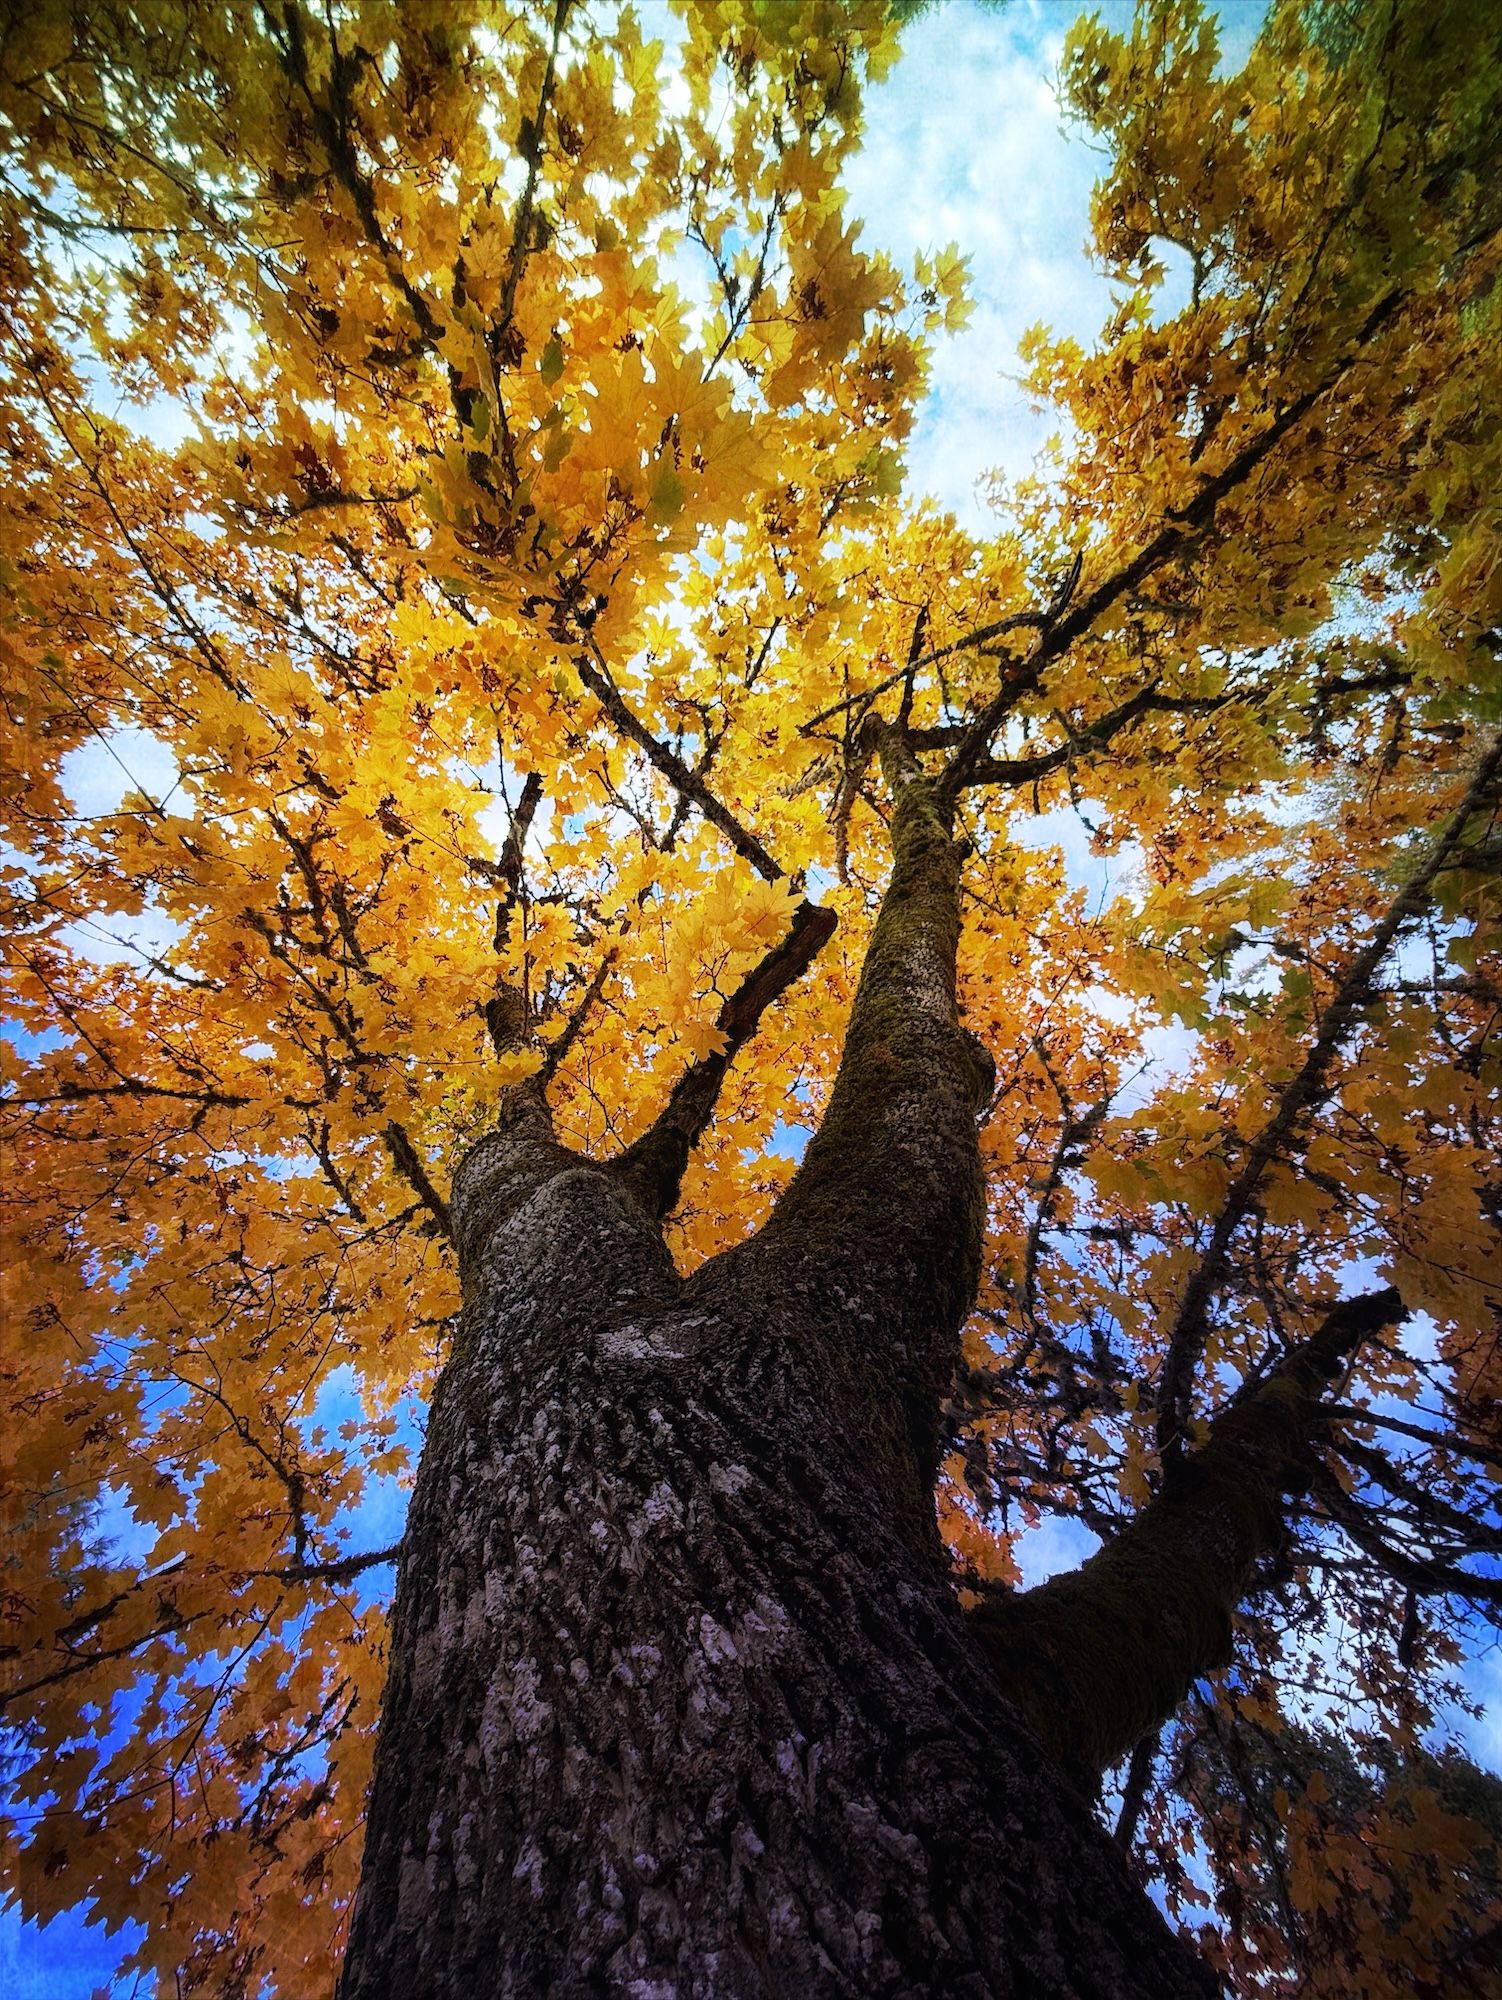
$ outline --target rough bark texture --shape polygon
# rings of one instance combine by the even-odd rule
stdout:
[[[928,787],[896,741],[879,744],[894,796],[894,875],[867,961],[832,1104],[800,1172],[762,1233],[681,1281],[665,1251],[640,1163],[589,1164],[555,1143],[538,1093],[514,1092],[501,1125],[461,1165],[451,1203],[467,1298],[463,1332],[436,1399],[405,1545],[362,1880],[341,1990],[344,1999],[613,1994],[648,2000],[829,1996],[1181,1996],[1214,1990],[1134,1885],[1087,1803],[1046,1754],[958,1609],[933,1520],[937,1412],[958,1360],[958,1329],[973,1296],[983,1214],[974,1120],[989,1068],[955,1017],[958,857]]]
[[[680,1287],[641,1215],[604,1174],[562,1172],[495,1233],[463,1348],[442,1383],[409,1532],[361,1896],[344,1995],[629,1994],[635,1996],[970,1994],[1153,1995],[1204,1991],[1090,1819],[1005,1703],[965,1632],[942,1573],[903,1536],[865,1448],[826,1381],[828,1326],[800,1318],[789,1297],[748,1295],[734,1269]]]

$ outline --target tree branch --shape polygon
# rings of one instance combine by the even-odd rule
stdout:
[[[383,1134],[393,1164],[412,1188],[446,1237],[452,1238],[451,1220],[448,1206],[433,1184],[417,1150],[405,1128],[399,1122],[392,1120],[384,1127]]]
[[[1357,1547],[1391,1577],[1410,1590],[1425,1595],[1453,1596],[1475,1603],[1502,1606],[1502,1577],[1473,1575],[1435,1558],[1415,1556],[1396,1548],[1380,1534],[1326,1466],[1318,1466],[1313,1473],[1312,1489],[1327,1513]]]
[[[526,179],[514,219],[510,257],[500,309],[489,337],[497,342],[510,326],[514,315],[516,296],[528,249],[537,188],[544,152],[544,130],[553,95],[558,54],[572,0],[556,0],[546,63],[533,118],[525,123],[525,141],[521,147],[528,164]]]
[[[139,1650],[154,1640],[171,1635],[216,1612],[225,1617],[231,1607],[217,1604],[182,1614],[164,1598],[158,1601],[158,1622],[136,1636],[99,1651],[74,1655],[70,1641],[97,1627],[143,1591],[172,1581],[179,1587],[188,1580],[180,1575],[186,1556],[116,1593],[112,1598],[73,1619],[55,1635],[54,1651],[59,1643],[72,1655],[60,1666],[0,1693],[0,1712],[20,1699]],[[395,1561],[401,1552],[400,1542],[389,1547],[326,1561],[296,1562],[285,1567],[233,1572],[247,1580],[267,1580],[294,1584],[318,1581],[341,1583],[371,1567]]]
[[[1147,713],[1211,713],[1237,697],[1227,694],[1199,699],[1163,697],[1158,694],[1159,682],[1156,678],[1147,687],[1077,731],[1072,730],[1068,741],[1052,750],[1017,759],[982,758],[974,765],[965,787],[985,785],[1021,786],[1033,783],[1072,763],[1079,755],[1107,746],[1118,732]]]
[[[1143,1736],[1133,1749],[1123,1791],[1120,1809],[1112,1837],[1115,1844],[1124,1854],[1129,1854],[1134,1843],[1158,1754],[1161,1731],[1155,1729]]]
[[[1229,1186],[1203,1254],[1187,1282],[1171,1324],[1158,1391],[1157,1442],[1166,1460],[1182,1452],[1195,1371],[1203,1348],[1210,1303],[1222,1280],[1231,1240],[1250,1210],[1265,1172],[1293,1136],[1303,1116],[1324,1098],[1333,1061],[1375,996],[1373,979],[1401,929],[1427,907],[1430,889],[1478,806],[1485,800],[1502,768],[1502,735],[1498,736],[1484,755],[1459,806],[1434,843],[1426,860],[1400,891],[1368,941],[1343,974],[1323,1014],[1318,1031],[1298,1070],[1281,1091],[1273,1115],[1249,1146],[1241,1166]]]
[[[589,1013],[595,1004],[618,957],[618,948],[613,945],[608,948],[559,1036],[548,1046],[538,1077],[539,1084],[544,1087],[550,1082],[569,1053]]]
[[[499,861],[485,867],[487,878],[505,890],[498,902],[494,928],[494,949],[500,951],[504,944],[507,919],[522,894],[524,845],[543,796],[543,779],[535,770],[526,777],[517,806],[512,816]]]
[[[679,1079],[653,1125],[620,1156],[614,1166],[634,1183],[650,1212],[662,1217],[674,1206],[690,1154],[709,1121],[723,1081],[736,1054],[753,1035],[765,1010],[802,975],[836,928],[836,913],[805,901],[798,906],[786,937],[753,968],[722,1008],[715,1025],[725,1040],[724,1050],[696,1059]]]
[[[1285,1532],[1285,1495],[1308,1485],[1314,1466],[1312,1438],[1322,1392],[1363,1342],[1404,1317],[1395,1288],[1336,1304],[1313,1334],[1215,1419],[1205,1445],[1178,1465],[1160,1493],[1112,1541],[1080,1568],[1019,1596],[985,1599],[968,1619],[1008,1694],[1025,1710],[1054,1756],[1075,1779],[1092,1789],[1099,1775],[1169,1718],[1193,1680],[1229,1658],[1233,1612],[1251,1580],[1256,1561],[1279,1547]]]
[[[750,831],[746,830],[713,794],[701,774],[690,768],[669,745],[662,743],[629,707],[597,654],[594,660],[578,655],[575,662],[581,678],[621,734],[642,749],[655,768],[685,797],[691,800],[739,853],[769,882],[783,879],[785,872]]]
[[[892,872],[868,946],[830,1101],[794,1177],[756,1237],[721,1254],[721,1265],[750,1269],[768,1299],[791,1296],[806,1321],[830,1330],[830,1393],[838,1397],[896,1511],[902,1532],[932,1560],[940,1560],[933,1501],[944,1411],[959,1363],[959,1329],[974,1300],[986,1207],[976,1117],[991,1096],[995,1066],[958,1017],[955,982],[961,851],[900,728],[872,714],[863,725],[891,792]]]
[[[372,181],[360,166],[354,138],[351,88],[365,59],[361,53],[345,53],[330,27],[330,62],[329,101],[325,102],[313,89],[301,11],[296,5],[283,4],[279,34],[268,0],[262,0],[261,10],[288,79],[301,94],[335,176],[349,198],[368,242],[379,252],[391,282],[401,294],[427,345],[436,344],[445,330],[425,298],[411,282],[377,212]]]
[[[1352,347],[1323,382],[1294,399],[1202,486],[1187,506],[1174,512],[1162,528],[1128,561],[1076,601],[1070,590],[1056,611],[1019,615],[979,629],[941,651],[945,653],[974,648],[1009,628],[1030,624],[1040,627],[1040,642],[1028,659],[1015,661],[1001,689],[973,720],[937,784],[938,796],[950,802],[972,783],[994,733],[1019,698],[1036,687],[1046,667],[1061,656],[1125,595],[1133,590],[1212,521],[1216,509],[1340,381],[1367,342],[1403,301],[1402,291],[1394,287],[1374,306]],[[914,663],[914,670],[942,656],[936,653]]]

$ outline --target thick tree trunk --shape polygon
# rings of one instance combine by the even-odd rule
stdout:
[[[620,1994],[639,1996],[1163,1995],[1205,1991],[1078,1796],[1050,1766],[971,1643],[937,1559],[893,1509],[871,1441],[856,1434],[829,1379],[833,1329],[799,1311],[796,1281],[778,1285],[759,1256],[725,1259],[680,1286],[641,1210],[606,1174],[577,1168],[557,1176],[498,1231],[474,1284],[465,1339],[438,1394],[407,1540],[362,1886],[342,1992],[344,1997]]]
[[[341,1990],[343,2000],[462,2000],[605,1994],[655,2000],[917,1996],[1179,1996],[1213,1989],[1128,1876],[1090,1807],[1010,1700],[998,1653],[961,1616],[934,1521],[938,1412],[951,1387],[978,1270],[984,1197],[974,1126],[991,1074],[954,1010],[959,857],[932,792],[896,730],[878,747],[893,795],[894,874],[871,942],[830,1106],[800,1170],[760,1234],[680,1280],[658,1224],[713,1095],[691,1076],[647,1138],[610,1165],[584,1161],[554,1141],[541,1093],[519,1088],[456,1174],[451,1209],[467,1303],[461,1336],[435,1401],[401,1566],[363,1872]],[[753,1025],[793,941],[755,973],[722,1017],[737,1037]]]

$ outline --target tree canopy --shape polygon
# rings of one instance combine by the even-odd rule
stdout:
[[[1109,1543],[1248,1384],[1264,1381],[1343,1296],[1397,1292],[1329,1390],[1316,1464],[1210,1678],[1120,1774],[1120,1837],[1244,1990],[1386,1994],[1469,1989],[1498,1920],[1495,1797],[1423,1742],[1498,1612],[1502,1159],[1502,568],[1498,561],[1502,60],[1481,0],[1274,6],[1239,72],[1197,0],[1146,0],[1126,33],[1084,21],[1066,45],[1062,101],[1103,150],[1089,245],[1116,298],[1091,348],[1035,330],[1024,389],[1057,412],[1058,437],[1031,480],[997,487],[985,536],[904,490],[904,458],[935,348],[966,316],[964,246],[934,246],[907,271],[865,247],[840,182],[899,37],[884,0],[693,0],[669,14],[597,1],[54,1],[5,11],[0,676],[6,715],[7,1084],[4,1666],[21,1900],[38,1919],[77,1903],[148,1927],[136,1961],[178,1991],[325,1993],[348,1915],[380,1688],[389,1545],[362,1540],[362,1500],[401,1469],[459,1309],[447,1175],[511,1086],[538,1076],[570,1146],[663,1157],[685,1267],[740,1239],[763,1217],[824,1105],[889,856],[880,729],[897,722],[966,833],[962,1005],[997,1072],[981,1135],[989,1186],[985,1264],[937,1494],[961,1589],[1006,1600],[1019,1534],[1066,1515]],[[90,817],[73,810],[66,759],[91,742],[128,762],[126,730],[170,747],[173,781]],[[1116,878],[1109,896],[1071,879],[1052,815],[1074,813]],[[1178,1025],[1179,1061],[1144,1068],[1144,1035]]]

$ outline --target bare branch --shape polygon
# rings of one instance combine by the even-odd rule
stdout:
[[[986,1598],[970,1616],[971,1626],[1011,1692],[1065,1768],[1087,1785],[1168,1719],[1193,1679],[1229,1657],[1232,1613],[1250,1582],[1257,1561],[1277,1548],[1285,1535],[1286,1495],[1307,1485],[1315,1466],[1313,1439],[1323,1391],[1362,1343],[1404,1316],[1399,1294],[1389,1289],[1333,1305],[1314,1334],[1219,1414],[1203,1447],[1175,1465],[1163,1488],[1110,1543],[1081,1567],[1019,1596]]]
[[[1478,1604],[1502,1605],[1502,1577],[1473,1575],[1441,1561],[1412,1555],[1396,1548],[1376,1531],[1357,1502],[1351,1499],[1328,1468],[1321,1466],[1315,1470],[1311,1488],[1328,1514],[1339,1525],[1351,1541],[1400,1584],[1421,1595],[1455,1596]]]
[[[575,662],[581,678],[622,735],[642,749],[656,769],[684,796],[696,804],[707,819],[726,837],[732,847],[768,881],[782,880],[785,872],[750,831],[746,830],[713,794],[701,774],[690,768],[670,746],[661,742],[626,703],[596,650],[594,659],[579,655]]]
[[[548,1047],[537,1079],[544,1088],[552,1079],[568,1055],[589,1013],[596,1003],[618,956],[618,948],[612,945],[606,952],[560,1035]]]

